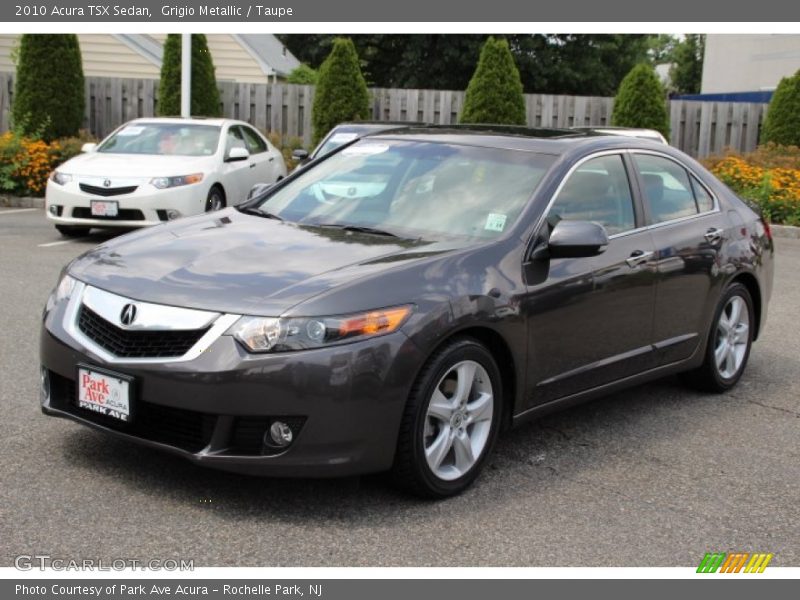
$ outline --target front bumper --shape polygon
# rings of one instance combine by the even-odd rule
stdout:
[[[184,186],[160,190],[145,182],[137,182],[136,190],[131,193],[106,197],[92,195],[81,190],[79,186],[80,182],[76,179],[64,185],[59,185],[48,179],[46,191],[46,217],[56,225],[74,226],[135,228],[158,224],[167,220],[166,211],[176,210],[184,217],[204,212],[209,187],[205,182]],[[91,217],[91,204],[92,200],[118,202],[119,213],[118,217]]]
[[[231,336],[222,335],[205,351],[192,360],[176,362],[108,362],[72,336],[63,327],[66,302],[46,315],[41,331],[40,346],[41,363],[50,379],[50,396],[42,398],[42,410],[45,414],[69,419],[116,436],[180,455],[200,465],[241,473],[276,476],[321,477],[354,475],[387,470],[393,462],[400,420],[411,382],[422,359],[417,347],[401,332],[360,342],[316,350],[268,355],[249,355]],[[133,418],[129,425],[79,408],[75,405],[77,364],[90,365],[134,377]],[[298,433],[289,448],[279,452],[264,445],[262,437],[274,419],[289,420]]]

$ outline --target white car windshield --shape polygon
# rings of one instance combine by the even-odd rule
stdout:
[[[453,144],[368,138],[358,141],[306,171],[267,197],[257,208],[287,221],[311,225],[370,227],[405,237],[448,237],[493,238],[508,230],[516,220],[544,174],[555,161],[555,156],[528,152]]]
[[[221,129],[219,126],[199,124],[136,122],[125,125],[101,143],[97,151],[102,153],[158,155],[208,156],[215,154],[218,148]]]

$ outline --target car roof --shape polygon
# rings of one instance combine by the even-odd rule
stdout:
[[[573,151],[584,150],[592,151],[605,148],[614,149],[630,148],[657,149],[662,150],[666,147],[663,143],[648,139],[610,134],[592,130],[582,131],[571,129],[543,128],[531,128],[519,126],[493,125],[449,125],[399,128],[367,135],[365,139],[394,139],[470,145],[491,148],[517,150],[539,153],[559,155]]]

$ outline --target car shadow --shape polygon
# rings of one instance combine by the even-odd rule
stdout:
[[[668,378],[565,410],[506,432],[500,438],[479,480],[462,495],[440,503],[423,501],[394,488],[385,474],[341,479],[284,479],[238,475],[197,466],[176,456],[120,440],[83,428],[76,428],[62,439],[61,450],[71,465],[92,472],[94,477],[105,477],[136,492],[185,503],[186,507],[212,511],[221,519],[267,519],[292,523],[342,522],[350,526],[402,521],[412,514],[416,518],[435,518],[443,510],[455,515],[514,501],[523,486],[527,495],[581,477],[584,471],[601,467],[604,460],[616,460],[621,449],[647,460],[647,447],[670,435],[670,428],[658,423],[698,402],[717,401],[717,396],[711,397],[685,390],[676,378]]]

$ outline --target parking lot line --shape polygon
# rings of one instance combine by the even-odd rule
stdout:
[[[64,240],[53,242],[41,244],[37,246],[43,248],[56,246],[73,243],[85,238],[73,238],[75,239]]]
[[[40,209],[34,208],[25,208],[21,209],[17,209],[0,211],[0,216],[4,215],[15,214],[34,211],[38,210]]]

